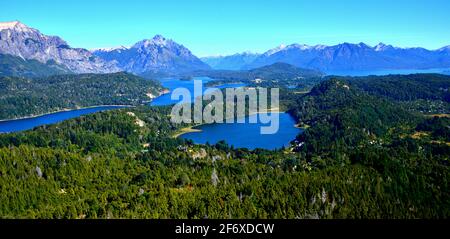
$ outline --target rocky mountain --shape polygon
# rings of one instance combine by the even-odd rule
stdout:
[[[101,58],[106,61],[116,62],[117,64],[122,70],[142,75],[146,75],[156,73],[176,74],[179,73],[200,70],[207,70],[211,68],[195,56],[185,47],[177,43],[170,39],[167,39],[160,35],[156,35],[155,37],[138,42],[130,47],[122,47],[110,49],[102,49],[93,51],[93,54]]]
[[[20,64],[16,66],[11,65],[5,66],[2,72],[14,72],[19,75],[23,73],[28,76],[31,68],[36,67],[35,63],[24,61],[31,60],[35,60],[47,66],[75,73],[107,73],[121,71],[126,71],[145,76],[158,76],[178,74],[196,71],[203,71],[212,69],[229,70],[252,69],[280,62],[290,64],[298,67],[318,70],[324,72],[342,71],[406,69],[450,68],[450,45],[436,50],[429,50],[422,48],[401,48],[381,43],[372,47],[363,43],[356,44],[346,43],[330,46],[320,45],[312,46],[301,44],[281,45],[262,54],[244,53],[227,56],[198,58],[188,49],[170,39],[157,35],[151,39],[142,40],[131,46],[106,49],[98,49],[91,52],[85,49],[70,47],[67,42],[56,36],[48,36],[41,33],[36,29],[29,27],[18,21],[12,22],[0,22],[0,52],[9,64]],[[21,62],[8,56],[18,57],[25,60]],[[25,65],[32,67],[27,69]]]
[[[363,43],[356,44],[345,43],[333,46],[328,46],[320,45],[312,46],[296,44],[285,46],[281,46],[268,51],[258,57],[252,62],[241,67],[245,69],[250,69],[279,62],[289,63],[296,66],[324,71],[361,70],[396,69],[414,69],[441,68],[450,67],[450,48],[446,47],[436,50],[429,50],[422,48],[401,48],[381,43],[373,47]]]
[[[18,21],[0,22],[0,53],[19,57],[26,60],[36,60],[44,64],[51,61],[64,67],[75,73],[106,73],[120,71],[113,63],[107,62],[94,55],[88,50],[80,48],[71,48],[67,42],[56,36],[48,36],[41,33],[37,30],[29,27]]]
[[[214,69],[221,70],[238,70],[242,68],[242,66],[252,63],[260,54],[248,52],[244,52],[228,56],[217,56],[205,57],[201,58],[202,61],[206,63]]]

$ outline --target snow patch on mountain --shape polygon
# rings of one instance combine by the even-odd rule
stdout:
[[[8,22],[0,22],[0,31],[9,29],[10,30],[22,31],[26,32],[30,32],[34,30],[34,29],[28,27],[19,21],[12,21]]]
[[[121,45],[121,46],[112,47],[98,48],[91,49],[91,52],[109,52],[117,50],[126,50],[130,48],[130,47],[125,46]]]
[[[276,53],[281,51],[287,47],[285,44],[282,44],[277,47],[272,49],[271,49],[264,53],[264,55],[269,56],[270,56]]]

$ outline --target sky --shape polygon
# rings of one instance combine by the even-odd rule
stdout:
[[[380,42],[402,47],[424,47],[430,49],[436,49],[450,44],[450,1],[446,0],[307,0],[261,0],[257,1],[247,0],[166,0],[162,1],[144,0],[103,1],[99,0],[42,0],[38,1],[28,0],[1,0],[0,5],[0,21],[18,20],[31,27],[35,28],[48,35],[57,35],[68,42],[70,46],[90,49],[106,47],[129,46],[140,40],[151,38],[156,34],[160,34],[186,46],[197,56],[226,55],[244,51],[263,52],[280,45],[295,43],[313,45],[320,44],[333,45],[345,42],[355,43],[364,42],[372,46]]]

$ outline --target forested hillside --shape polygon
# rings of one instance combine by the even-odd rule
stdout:
[[[285,63],[276,63],[269,65],[249,70],[220,70],[198,71],[187,74],[183,77],[187,78],[193,75],[198,76],[207,76],[216,79],[216,81],[212,81],[206,84],[209,86],[224,84],[234,82],[242,82],[249,86],[270,87],[284,87],[310,88],[314,85],[322,81],[324,75],[322,72],[310,69],[301,68]]]
[[[5,76],[28,77],[40,77],[61,74],[65,74],[72,73],[68,69],[62,66],[57,64],[53,61],[49,61],[45,64],[40,62],[36,60],[26,60],[19,57],[6,54],[0,54],[0,76]]]
[[[352,85],[354,85],[372,95],[379,97],[386,97],[402,105],[402,107],[415,112],[432,115],[435,114],[445,114],[450,112],[450,76],[437,74],[413,74],[411,75],[397,75],[344,78],[343,79],[349,80]]]
[[[389,97],[375,96],[343,79],[330,79],[313,88],[309,94],[290,95],[291,112],[305,128],[304,134],[299,135],[291,148],[277,151],[234,149],[221,142],[215,145],[197,145],[171,136],[184,125],[171,124],[169,116],[170,107],[142,107],[99,113],[67,121],[57,125],[41,127],[31,131],[0,135],[0,201],[0,217],[7,218],[261,218],[448,218],[450,214],[449,166],[448,161],[450,155],[449,118],[432,117],[410,110]]]
[[[70,75],[60,75],[38,78],[4,77],[0,77],[0,119],[8,119],[52,112],[64,109],[71,109],[99,105],[138,105],[152,100],[147,94],[154,96],[158,95],[162,88],[158,82],[141,78],[127,73],[114,73],[112,74],[92,74]]]
[[[450,76],[437,74],[414,74],[410,75],[395,75],[379,76],[357,77],[351,79],[351,83],[372,94],[382,96],[401,101],[408,101],[421,99],[428,100],[438,100],[450,102]]]

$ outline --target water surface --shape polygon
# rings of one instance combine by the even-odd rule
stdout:
[[[229,145],[232,145],[236,148],[244,148],[253,149],[257,148],[272,149],[278,149],[284,146],[289,146],[290,142],[303,130],[295,127],[295,121],[288,113],[273,113],[279,115],[279,131],[275,134],[260,134],[260,126],[267,126],[270,124],[262,124],[258,119],[258,124],[249,123],[249,118],[257,118],[259,115],[253,115],[246,118],[246,123],[222,123],[202,125],[196,128],[201,130],[201,132],[192,132],[181,135],[181,138],[194,140],[193,141],[198,144],[205,144],[208,142],[214,144],[224,139]]]
[[[434,68],[430,69],[396,69],[374,70],[358,70],[336,71],[329,71],[325,72],[329,75],[346,76],[362,76],[377,75],[377,76],[393,74],[405,75],[410,74],[428,73],[432,73],[445,74],[450,75],[450,68]]]
[[[186,88],[190,93],[191,95],[191,102],[194,102],[194,100],[197,97],[201,96],[206,90],[211,88],[223,89],[223,88],[238,88],[238,87],[242,87],[246,85],[242,83],[223,84],[218,86],[214,86],[214,87],[205,87],[205,84],[212,81],[214,81],[214,79],[208,77],[195,77],[194,80],[181,80],[175,78],[160,79],[162,86],[163,86],[171,91],[169,93],[162,95],[154,99],[150,104],[151,106],[164,106],[164,105],[172,105],[180,102],[180,100],[171,100],[171,92],[177,88]],[[203,92],[194,92],[194,80],[201,80],[202,81]]]
[[[93,107],[74,110],[51,113],[40,116],[21,119],[13,120],[0,121],[0,133],[4,133],[28,130],[43,125],[48,125],[57,123],[84,115],[95,113],[101,111],[123,108],[125,106],[99,106],[97,107]],[[203,92],[198,92],[194,95],[194,81],[185,81],[178,79],[163,79],[161,82],[163,86],[171,90],[181,87],[187,88],[192,93],[192,98],[200,96]],[[152,106],[167,105],[178,103],[177,100],[172,101],[169,93],[154,99],[151,104]],[[243,84],[225,84],[213,88],[219,88],[240,87],[245,85]],[[197,77],[194,79],[202,80],[202,84],[206,84],[208,82],[213,81],[213,79],[206,77]],[[210,88],[208,87],[203,87],[204,91]]]
[[[95,113],[101,111],[123,108],[126,106],[100,106],[96,107],[93,107],[74,110],[51,113],[40,116],[21,119],[14,120],[0,121],[0,133],[4,133],[22,131],[26,130],[31,129],[38,126],[58,123],[66,120],[78,117],[84,115]]]

